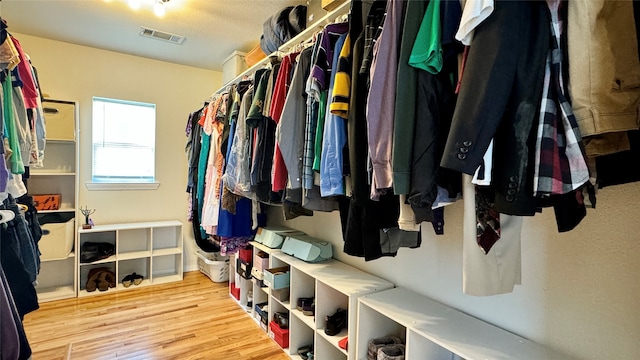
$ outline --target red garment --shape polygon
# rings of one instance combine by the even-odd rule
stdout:
[[[295,52],[287,55],[282,60],[274,88],[269,112],[269,116],[278,124],[280,119],[286,98],[289,88],[291,78],[291,74],[295,60],[299,53]],[[284,190],[286,185],[288,173],[281,153],[277,142],[276,142],[273,159],[272,176],[272,191],[277,192]]]
[[[15,47],[19,54],[20,62],[17,67],[20,78],[23,84],[22,89],[25,104],[25,108],[38,108],[38,102],[39,94],[33,75],[31,65],[18,40],[14,36],[9,36],[13,42]]]

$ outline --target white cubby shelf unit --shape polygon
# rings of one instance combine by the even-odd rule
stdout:
[[[46,99],[42,102],[46,123],[46,144],[42,167],[32,167],[27,182],[28,195],[40,195],[55,194],[60,197],[59,208],[49,210],[38,210],[38,217],[43,229],[43,235],[39,243],[41,266],[37,279],[36,289],[39,302],[43,302],[76,297],[76,271],[75,230],[78,194],[78,149],[77,136],[79,108],[77,102],[51,99]]]
[[[181,221],[166,221],[97,225],[89,229],[79,228],[77,249],[82,249],[82,244],[86,242],[107,242],[115,245],[115,254],[105,259],[87,263],[78,262],[78,296],[88,296],[122,290],[131,290],[143,286],[183,280],[183,227]],[[99,291],[87,292],[86,287],[87,277],[90,270],[99,267],[107,267],[116,274],[117,287],[104,292]],[[123,278],[134,272],[144,277],[141,284],[125,287],[122,283]]]
[[[358,311],[357,360],[366,360],[368,343],[372,339],[392,335],[404,339],[406,346],[405,359],[426,360],[503,360],[507,359],[530,360],[552,359],[556,360],[573,359],[567,356],[481,320],[407,289],[400,287],[359,297]]]
[[[355,343],[357,332],[357,300],[361,296],[393,288],[392,283],[334,259],[316,263],[308,263],[284,253],[277,249],[272,249],[253,241],[254,251],[262,250],[269,255],[269,268],[290,266],[290,288],[277,291],[269,288],[261,288],[258,281],[254,281],[241,279],[239,304],[246,306],[246,294],[251,287],[253,295],[253,304],[267,301],[269,305],[268,320],[272,321],[274,312],[285,312],[289,314],[289,347],[283,350],[293,359],[301,359],[297,354],[297,349],[306,345],[314,344],[314,359],[324,360],[355,359]],[[325,317],[335,314],[339,307],[348,310],[347,326],[338,335],[330,336],[325,334]],[[297,309],[297,299],[301,297],[315,297],[315,316],[306,315]],[[350,338],[348,350],[341,349],[337,342],[346,337]],[[288,291],[288,300],[284,300],[287,296],[281,297],[283,290]],[[255,307],[250,312],[257,322]]]

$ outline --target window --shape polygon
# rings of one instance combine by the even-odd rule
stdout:
[[[131,184],[140,183],[155,183],[155,131],[156,113],[155,104],[142,103],[130,101],[93,97],[92,166],[92,183],[127,183]]]

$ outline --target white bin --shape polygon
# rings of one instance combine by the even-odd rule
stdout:
[[[49,223],[42,225],[43,235],[38,244],[41,253],[40,257],[41,261],[66,259],[73,249],[75,224],[74,219],[68,221],[63,223]],[[48,234],[44,234],[48,231]]]

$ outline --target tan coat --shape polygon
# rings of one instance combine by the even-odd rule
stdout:
[[[567,25],[570,86],[570,91],[573,107],[583,139],[588,156],[597,156],[626,150],[630,147],[625,131],[639,129],[640,81],[640,67],[632,1],[628,0],[614,1],[604,0],[568,1],[568,21]]]

